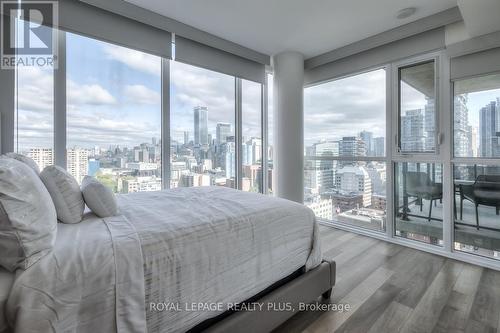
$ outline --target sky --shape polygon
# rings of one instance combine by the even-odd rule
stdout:
[[[306,147],[321,140],[338,140],[345,136],[355,136],[363,130],[374,132],[374,137],[385,136],[386,116],[386,88],[385,69],[365,73],[306,88],[304,94],[304,135]]]
[[[474,127],[479,128],[479,110],[490,102],[492,101],[496,101],[497,98],[500,98],[500,89],[494,89],[490,90],[483,91],[470,93],[468,94],[467,109],[469,110],[468,115],[469,124]]]
[[[338,140],[345,136],[353,136],[364,130],[373,132],[374,137],[385,136],[386,121],[385,114],[386,103],[385,70],[381,69],[345,78],[306,88],[304,95],[304,117],[305,125],[304,134],[306,146],[324,140]],[[479,126],[479,110],[491,101],[500,98],[500,89],[494,89],[480,92],[469,93],[467,106],[469,111],[469,123],[475,127]],[[424,94],[402,82],[402,108],[403,112],[414,109],[423,109],[427,103]]]
[[[97,146],[104,148],[115,145],[132,147],[144,142],[151,142],[153,137],[160,138],[161,134],[161,59],[155,56],[73,34],[67,32],[67,146],[90,148]],[[231,123],[234,132],[234,77],[176,62],[171,61],[171,134],[175,139],[177,134],[183,139],[183,132],[188,131],[193,140],[193,107],[204,106],[209,107],[208,120],[209,133],[215,137],[216,122]],[[18,70],[18,123],[18,141],[20,150],[36,147],[53,147],[53,76],[51,70],[24,67]],[[256,136],[260,137],[260,84],[243,80],[242,102],[243,106],[243,133],[245,137]]]
[[[118,145],[131,147],[161,137],[161,58],[154,56],[73,34],[67,32],[67,146],[91,148],[98,146],[105,148]],[[344,136],[353,136],[364,130],[373,132],[375,137],[385,136],[386,120],[385,114],[386,96],[385,70],[381,69],[306,88],[304,95],[304,135],[307,145],[323,140],[337,140]],[[193,108],[197,106],[208,106],[209,132],[215,138],[216,122],[230,123],[234,133],[234,77],[177,62],[170,61],[171,87],[171,137],[182,142],[185,130],[193,140]],[[18,141],[20,150],[32,147],[53,147],[53,79],[51,70],[24,67],[18,70]],[[260,136],[260,105],[261,93],[259,84],[243,80],[242,90],[243,116],[243,137]],[[478,126],[478,110],[490,101],[500,97],[500,89],[469,94],[469,120],[473,126]],[[414,89],[404,86],[403,110],[422,108],[425,104],[425,97]],[[272,80],[269,89],[269,114],[272,115]],[[272,143],[272,118],[269,118],[270,138]]]

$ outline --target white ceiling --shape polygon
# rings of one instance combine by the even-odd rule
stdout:
[[[458,0],[125,0],[136,5],[163,15],[260,52],[271,55],[284,51],[299,51],[307,58],[321,54],[393,28],[456,6]],[[396,12],[407,7],[416,7],[417,11],[415,15],[403,20],[396,19]]]

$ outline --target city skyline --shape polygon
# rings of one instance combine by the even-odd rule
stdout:
[[[73,34],[67,32],[67,65],[68,71],[67,94],[67,147],[91,148],[95,145],[107,146],[118,144],[132,146],[141,142],[148,142],[148,138],[161,136],[161,61],[159,57]],[[225,122],[234,123],[234,77],[171,61],[171,119],[175,130],[192,132],[193,107],[200,105],[206,106],[213,111],[208,125],[215,129],[216,122]],[[16,147],[23,151],[32,147],[53,147],[53,75],[51,71],[34,67],[18,69],[19,90],[17,95],[18,117],[16,136]],[[260,127],[260,84],[244,83],[243,109],[248,110],[243,125],[244,132],[255,134],[256,125]],[[259,110],[254,110],[258,104]]]

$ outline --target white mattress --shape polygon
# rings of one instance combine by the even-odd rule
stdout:
[[[14,281],[15,274],[8,271],[0,267],[0,333],[7,329],[7,324],[5,316],[5,308],[11,287]]]
[[[78,331],[83,332],[110,331],[127,331],[172,332],[185,331],[225,310],[167,311],[151,311],[151,304],[166,302],[177,303],[181,310],[191,303],[220,304],[238,303],[254,295],[303,266],[310,269],[322,262],[317,227],[312,211],[302,205],[279,199],[223,188],[205,187],[123,195],[119,197],[120,216],[103,219],[88,215],[82,223],[75,225],[59,225],[56,246],[53,252],[16,278],[7,306],[7,320],[20,332]]]

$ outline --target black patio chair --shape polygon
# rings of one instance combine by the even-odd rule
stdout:
[[[460,218],[462,221],[463,215],[463,203],[464,199],[472,202],[475,206],[476,226],[479,231],[479,221],[478,206],[481,205],[495,207],[496,211],[496,215],[500,215],[500,175],[479,175],[476,179],[473,185],[460,185]]]
[[[423,200],[429,200],[430,202],[429,206],[428,221],[431,221],[432,209],[432,205],[435,200],[442,200],[443,196],[442,185],[432,181],[427,173],[421,172],[411,172],[406,172],[404,176],[406,177],[406,195],[410,197],[416,197],[418,202],[420,206],[420,211],[424,210],[423,209]]]

